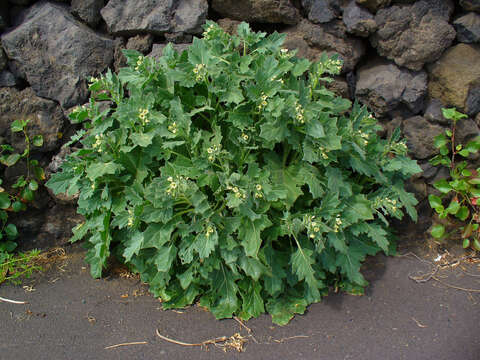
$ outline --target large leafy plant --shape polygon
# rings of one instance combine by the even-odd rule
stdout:
[[[53,175],[47,184],[57,193],[79,194],[78,211],[86,217],[85,223],[75,227],[72,242],[86,237],[92,276],[99,277],[109,255],[113,252],[140,274],[155,295],[162,298],[164,308],[183,307],[197,300],[218,318],[230,317],[234,314],[246,319],[268,311],[276,323],[285,324],[296,313],[303,313],[308,304],[319,301],[331,286],[359,293],[367,283],[360,271],[361,261],[381,250],[389,254],[391,247],[387,217],[402,218],[404,207],[412,219],[416,217],[414,196],[404,191],[404,180],[421,169],[406,156],[407,149],[396,131],[389,140],[381,139],[377,133],[380,127],[366,109],[336,96],[325,87],[329,75],[338,73],[342,64],[337,58],[324,56],[316,63],[296,58],[293,52],[281,48],[285,35],[252,32],[246,23],[239,25],[237,35],[231,36],[210,21],[206,26],[203,39],[195,39],[187,51],[179,54],[168,44],[159,60],[143,56],[135,51],[124,51],[130,64],[116,75],[109,72],[99,79],[90,79],[92,95],[89,106],[79,108],[71,115],[72,121],[84,121],[84,128],[70,142],[80,141],[82,147],[68,157],[62,167],[63,171]],[[112,103],[108,109],[98,103],[105,100]]]

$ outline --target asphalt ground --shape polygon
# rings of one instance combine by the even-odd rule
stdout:
[[[355,359],[480,360],[480,263],[475,254],[468,254],[457,248],[444,249],[430,246],[422,239],[413,237],[400,243],[399,256],[388,258],[382,255],[370,258],[363,267],[363,273],[370,283],[363,297],[333,292],[320,303],[311,305],[305,315],[297,316],[285,327],[274,325],[268,315],[243,323],[230,319],[218,321],[208,312],[197,305],[180,311],[162,310],[160,302],[149,294],[146,286],[120,266],[113,266],[105,278],[97,280],[91,278],[83,259],[84,254],[80,247],[66,246],[67,255],[52,259],[48,270],[25,281],[23,286],[0,284],[0,296],[9,300],[26,301],[28,304],[14,304],[0,301],[0,360],[85,359],[166,359],[170,360],[207,359],[327,359]],[[230,341],[200,346],[190,346],[169,342],[157,336],[157,329],[159,334],[177,342],[198,343],[225,336]]]

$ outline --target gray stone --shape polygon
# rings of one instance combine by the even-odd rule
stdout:
[[[471,11],[470,13],[460,17],[453,22],[453,24],[457,32],[457,41],[465,43],[471,43],[480,42],[480,15]]]
[[[389,5],[391,1],[392,0],[356,0],[357,3],[367,8],[374,13],[378,11],[380,9]]]
[[[480,46],[471,44],[461,43],[447,50],[438,61],[428,67],[429,73],[429,93],[430,97],[440,99],[445,106],[455,106],[458,110],[473,116],[480,111]]]
[[[0,44],[0,71],[1,71],[6,67],[8,59],[7,58],[1,46],[1,42]]]
[[[0,71],[0,87],[12,87],[17,85],[17,81],[15,77],[11,72],[7,70],[2,70],[4,71]]]
[[[398,67],[394,64],[385,60],[378,59],[360,68],[357,73],[358,79],[356,86],[356,98],[371,108],[377,116],[382,117],[402,105],[406,106],[412,114],[417,114],[423,110],[424,102],[427,91],[427,75],[425,71],[414,72]]]
[[[299,24],[292,28],[286,31],[287,35],[286,47],[298,48],[300,56],[306,57],[312,60],[316,60],[323,51],[330,55],[339,54],[341,59],[344,61],[342,72],[348,72],[353,70],[365,52],[365,45],[361,39],[348,37],[345,25],[340,21],[334,21],[328,24],[315,25],[305,20]],[[309,47],[312,49],[305,49]]]
[[[95,28],[101,20],[100,10],[104,7],[106,1],[102,0],[71,0],[71,12],[85,22],[90,26]]]
[[[340,8],[336,5],[338,5],[336,0],[302,0],[302,5],[305,10],[307,14],[308,19],[313,23],[319,24],[320,23],[326,23],[336,18],[340,15]]]
[[[177,33],[198,34],[202,33],[202,25],[205,23],[208,11],[208,4],[206,0],[184,0],[179,3],[172,21],[173,32]]]
[[[23,24],[2,36],[2,44],[9,58],[15,60],[37,95],[58,101],[64,107],[69,107],[86,101],[88,93],[85,79],[89,76],[103,72],[111,63],[113,56],[113,41],[100,36],[78,21],[62,6],[44,2],[31,6]]]
[[[201,32],[201,25],[205,22],[208,10],[208,5],[207,0],[181,0],[177,1],[171,0],[110,0],[106,6],[101,11],[101,15],[107,24],[109,32],[116,35],[133,35],[141,33],[150,33],[156,35],[162,35],[169,32],[180,33],[197,34]]]
[[[376,23],[372,14],[364,8],[358,6],[354,0],[351,0],[344,10],[342,19],[346,26],[348,32],[354,34],[358,36],[367,37],[376,30]]]
[[[464,145],[475,138],[480,135],[480,130],[478,126],[474,120],[469,118],[465,118],[467,119],[462,119],[457,122],[456,127],[455,136],[455,140],[456,144],[462,144]]]
[[[153,44],[152,49],[152,51],[147,55],[149,56],[157,59],[161,57],[163,54],[163,50],[166,46],[168,44]],[[174,44],[172,43],[174,50],[181,54],[183,51],[187,49],[190,45],[191,44]]]
[[[397,64],[413,70],[420,70],[425,64],[437,60],[446,48],[450,46],[456,35],[454,28],[448,23],[450,15],[453,11],[453,3],[449,0],[420,0],[411,5],[396,5],[378,11],[375,18],[378,29],[370,38],[372,44],[380,55],[392,60]]]
[[[300,19],[299,11],[293,6],[289,0],[212,0],[211,3],[212,8],[222,16],[237,20],[249,22],[273,23],[296,24]]]
[[[450,120],[446,119],[443,117],[442,108],[444,107],[441,101],[437,99],[431,99],[427,104],[426,109],[424,114],[424,118],[431,122],[436,123],[443,125],[450,125]]]
[[[420,115],[406,119],[403,123],[403,133],[407,141],[408,148],[413,157],[417,159],[426,159],[438,153],[438,151],[434,145],[434,137],[444,132],[444,128],[438,125],[432,124],[422,117]]]
[[[422,169],[422,177],[426,179],[427,180],[431,179],[435,176],[438,171],[439,168],[435,166],[434,166],[428,161],[424,162],[420,162],[419,165]]]
[[[465,10],[469,11],[473,11],[480,12],[480,0],[459,0],[459,3]]]
[[[30,87],[20,91],[14,88],[0,88],[0,134],[6,137],[9,143],[18,151],[24,151],[25,145],[23,134],[15,133],[10,133],[10,125],[14,120],[21,119],[30,119],[27,129],[28,133],[32,136],[37,134],[42,135],[44,140],[43,146],[39,148],[33,147],[31,151],[48,152],[57,148],[59,144],[59,135],[62,131],[64,123],[64,117],[62,109],[53,101],[38,97]]]
[[[126,45],[126,48],[136,50],[144,54],[148,53],[151,49],[153,42],[154,38],[152,34],[147,34],[145,35],[138,35],[134,37],[129,38]]]

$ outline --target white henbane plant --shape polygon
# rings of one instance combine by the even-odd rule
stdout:
[[[416,217],[414,196],[404,191],[404,180],[421,170],[406,154],[407,150],[398,133],[386,140],[376,135],[380,127],[366,109],[336,96],[324,86],[330,75],[339,73],[342,63],[335,57],[324,56],[316,63],[296,58],[293,52],[281,48],[285,35],[252,32],[246,22],[239,25],[237,35],[231,36],[213,22],[207,22],[203,39],[194,39],[193,44],[180,55],[168,44],[159,60],[145,57],[134,51],[124,51],[130,64],[116,75],[109,72],[99,79],[92,79],[90,106],[78,109],[71,116],[72,121],[84,122],[84,128],[69,143],[79,142],[80,149],[69,155],[60,172],[51,177],[47,185],[57,193],[79,193],[78,212],[85,216],[85,223],[75,228],[72,242],[85,237],[88,248],[87,261],[94,277],[100,277],[108,256],[113,253],[141,275],[142,280],[149,283],[153,294],[162,298],[164,308],[186,307],[197,299],[218,318],[230,317],[235,314],[244,320],[268,312],[277,324],[286,324],[295,313],[303,313],[308,304],[319,301],[331,285],[350,292],[361,292],[367,283],[359,270],[364,258],[381,250],[389,254],[392,250],[387,217],[402,218],[404,208],[412,218]],[[101,111],[98,101],[111,101],[111,108]]]

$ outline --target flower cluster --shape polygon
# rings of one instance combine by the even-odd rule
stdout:
[[[388,198],[382,198],[378,197],[374,199],[373,207],[378,208],[382,207],[386,209],[391,212],[395,212],[398,208],[398,205],[397,200]]]
[[[149,110],[147,109],[139,109],[139,117],[141,121],[144,125],[149,123],[149,119],[147,117]]]
[[[408,151],[408,148],[405,142],[401,141],[400,142],[396,142],[391,144],[390,147],[390,151],[394,152],[395,154],[402,155],[406,155]]]
[[[283,85],[284,84],[284,80],[282,78],[278,79],[277,80],[276,76],[273,76],[271,79],[272,83],[273,81],[277,81],[279,82]]]
[[[303,124],[305,123],[304,114],[304,109],[302,105],[297,102],[296,105],[295,109],[296,115],[296,120],[299,124]]]
[[[102,152],[101,146],[104,139],[104,135],[102,134],[98,134],[96,135],[95,136],[95,143],[92,144],[92,146],[95,150],[96,148],[98,152]]]
[[[315,220],[315,216],[314,215],[312,216],[308,215],[304,217],[303,222],[305,226],[307,229],[308,236],[312,239],[316,238],[318,234],[319,236],[320,234],[320,224]]]
[[[364,146],[365,145],[368,145],[369,135],[369,134],[364,132],[361,130],[357,130],[357,134],[360,136],[363,141]]]
[[[246,195],[245,191],[241,189],[236,186],[230,186],[230,185],[226,187],[226,189],[233,192],[235,197],[239,199],[246,199]]]
[[[144,56],[140,55],[142,56],[139,56],[136,63],[138,65],[135,68],[136,71],[138,71],[142,65],[144,61]]]
[[[184,185],[183,187],[182,184],[185,185],[184,183],[187,178],[181,176],[177,176],[175,179],[171,176],[170,176],[166,179],[169,183],[169,185],[166,191],[166,194],[170,196],[175,197],[178,192],[181,191],[181,188],[184,189]]]
[[[263,91],[261,94],[261,101],[259,105],[258,106],[259,111],[260,111],[269,104],[267,102],[268,97]]]
[[[289,52],[289,50],[285,48],[282,48],[280,51],[280,57],[284,58],[288,58],[287,59],[293,56],[293,54]]]
[[[208,148],[207,149],[208,156],[208,160],[212,162],[215,160],[216,154],[217,156],[221,148],[221,144],[217,144],[219,145],[214,145]]]
[[[204,64],[198,64],[194,66],[193,72],[195,75],[195,80],[198,82],[202,81],[205,78],[206,74],[206,68]]]
[[[176,134],[178,130],[178,128],[176,122],[174,122],[168,126],[168,129],[171,133]]]
[[[202,34],[205,39],[210,39],[212,34],[215,29],[215,28],[214,24],[210,24]]]
[[[339,232],[340,226],[342,225],[342,221],[340,215],[337,215],[335,219],[334,230],[335,233]]]
[[[256,190],[255,195],[254,195],[256,199],[260,199],[263,198],[262,187],[260,184],[256,184],[255,188]]]
[[[211,236],[212,233],[213,235],[214,231],[213,227],[209,225],[210,226],[207,226],[206,230],[205,235],[207,238]]]
[[[127,225],[128,227],[132,227],[134,223],[134,214],[132,209],[128,209],[128,213],[129,215]]]
[[[323,65],[326,71],[332,74],[339,74],[341,70],[342,66],[342,62],[340,59],[336,59],[328,58]]]
[[[321,146],[319,147],[320,153],[323,159],[327,160],[328,159],[328,155],[329,149],[324,148],[324,147]]]

